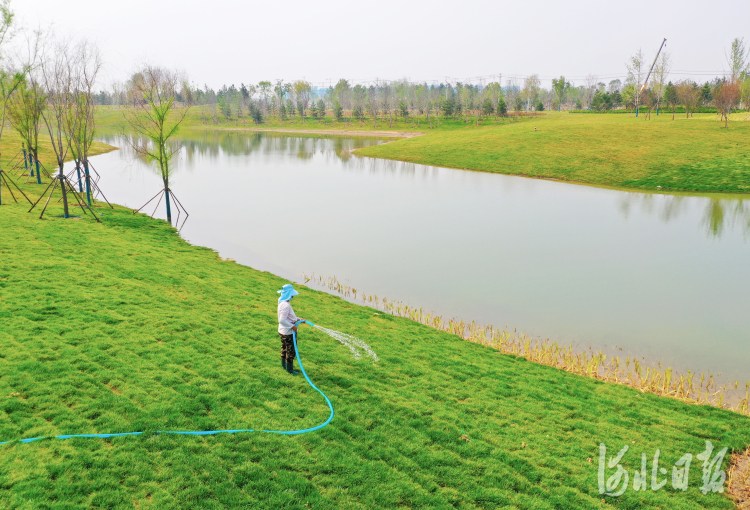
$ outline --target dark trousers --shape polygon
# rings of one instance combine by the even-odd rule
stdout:
[[[294,361],[296,355],[295,352],[294,343],[292,334],[288,335],[279,334],[282,343],[281,350],[281,358],[288,363]]]

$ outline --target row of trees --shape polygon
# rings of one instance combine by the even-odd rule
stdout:
[[[250,120],[257,123],[270,116],[283,120],[297,117],[303,122],[310,117],[332,116],[339,120],[362,120],[366,117],[372,118],[375,122],[392,121],[397,118],[414,118],[415,122],[421,122],[414,114],[427,115],[428,122],[441,116],[468,117],[477,113],[505,115],[508,110],[505,98],[516,95],[513,90],[504,92],[496,81],[484,87],[459,83],[453,86],[446,84],[437,85],[413,84],[405,80],[397,82],[382,82],[367,86],[359,84],[353,85],[343,78],[334,86],[323,90],[314,88],[310,83],[302,80],[291,82],[275,81],[262,81],[257,85],[224,86],[216,92],[207,86],[195,90],[195,104],[202,106],[201,111],[205,122],[217,122],[221,119]],[[126,84],[116,85],[111,92],[100,91],[96,96],[98,104],[126,105],[128,101]],[[520,102],[516,110],[523,110]]]
[[[14,16],[8,0],[0,0],[0,138],[7,121],[22,139],[23,169],[29,163],[38,184],[42,184],[39,155],[40,138],[47,138],[56,161],[57,175],[47,174],[52,180],[39,198],[38,204],[51,188],[47,204],[59,187],[65,218],[70,217],[69,194],[74,194],[78,205],[98,218],[92,209],[92,190],[100,191],[91,178],[89,156],[96,132],[94,110],[102,95],[93,91],[103,63],[98,48],[87,40],[72,42],[68,39],[55,39],[51,34],[38,31],[27,35],[25,51],[6,57],[5,44],[14,27]],[[171,199],[177,202],[178,210],[184,211],[169,187],[169,178],[173,171],[173,159],[178,150],[171,140],[194,101],[194,94],[184,74],[144,64],[122,88],[125,118],[141,137],[132,139],[134,148],[143,158],[155,164],[164,186],[160,194],[165,200],[168,219],[171,223]],[[76,177],[64,173],[64,163],[72,157],[75,163]],[[86,200],[81,197],[84,182],[86,190]]]
[[[3,58],[0,73],[0,90],[2,94],[0,136],[7,120],[23,141],[24,159],[32,163],[32,174],[35,169],[37,182],[41,184],[39,153],[40,136],[48,137],[58,170],[53,190],[60,186],[65,218],[69,217],[68,192],[73,190],[64,173],[64,164],[69,155],[75,160],[79,183],[86,180],[87,204],[91,206],[91,182],[88,167],[88,158],[94,135],[94,104],[93,91],[97,76],[101,68],[101,60],[98,50],[86,40],[76,44],[56,41],[46,34],[38,32],[28,37],[25,54],[13,58]],[[2,5],[4,34],[13,28],[13,15],[7,0]],[[80,176],[81,168],[84,168],[85,177]]]
[[[638,78],[633,75],[624,83],[614,79],[606,85],[590,76],[588,85],[575,87],[563,76],[552,80],[552,88],[542,88],[538,76],[534,75],[522,80],[494,81],[482,86],[462,83],[431,85],[401,81],[376,83],[369,86],[353,85],[342,78],[335,86],[312,93],[310,84],[305,82],[282,83],[270,88],[270,82],[261,82],[259,86],[223,87],[217,94],[207,88],[197,93],[198,104],[203,105],[204,121],[218,122],[219,118],[240,120],[246,117],[259,124],[268,115],[281,120],[296,116],[304,120],[307,115],[314,117],[331,116],[338,120],[362,120],[367,116],[375,122],[410,119],[417,125],[420,121],[419,116],[426,116],[427,122],[448,118],[478,121],[483,116],[499,116],[533,110],[592,110],[603,111],[620,108],[637,109],[643,106],[649,110],[682,105],[689,113],[701,106],[716,106],[721,113],[728,86],[736,87],[738,94],[730,109],[746,103],[750,94],[750,81],[746,70],[735,79],[718,78],[700,85],[691,80],[667,81],[669,57],[665,54],[656,67],[652,79],[645,88],[636,85]]]
[[[617,79],[604,83],[593,75],[587,77],[584,84],[576,86],[563,76],[553,79],[550,88],[543,88],[537,74],[522,79],[510,78],[503,81],[501,75],[487,84],[445,83],[438,84],[416,83],[407,80],[391,81],[378,81],[369,85],[353,84],[343,78],[329,88],[316,88],[306,81],[262,81],[255,85],[225,86],[216,91],[207,86],[194,90],[194,99],[206,123],[227,119],[260,123],[266,118],[273,117],[280,121],[295,117],[304,122],[306,118],[328,116],[340,121],[362,120],[366,117],[374,121],[392,123],[396,119],[410,119],[417,125],[422,116],[430,124],[444,118],[469,120],[491,115],[499,116],[533,110],[592,110],[603,111],[622,108],[649,111],[666,107],[684,106],[688,114],[700,106],[715,106],[721,114],[747,103],[750,92],[750,74],[748,70],[748,52],[742,39],[734,39],[728,58],[732,75],[701,84],[688,80],[670,81],[671,58],[667,52],[661,53],[652,73],[640,49],[627,63],[627,76],[624,81]],[[96,94],[97,104],[126,104],[128,85],[117,84],[109,91]]]

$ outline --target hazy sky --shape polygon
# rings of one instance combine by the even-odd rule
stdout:
[[[562,74],[577,84],[583,84],[587,74],[597,75],[602,82],[626,76],[625,60],[641,47],[649,65],[664,37],[673,59],[671,80],[684,78],[688,72],[700,82],[727,68],[725,55],[733,37],[744,37],[750,44],[750,0],[647,0],[501,1],[468,0],[457,2],[418,0],[339,1],[335,0],[267,2],[231,0],[129,0],[122,2],[95,0],[11,0],[20,24],[32,27],[54,25],[56,34],[85,36],[99,44],[106,62],[105,82],[125,79],[140,61],[184,69],[194,83],[217,88],[223,84],[256,83],[261,80],[304,78],[318,86],[344,77],[358,83],[375,79],[456,80],[503,75],[503,84],[508,77],[539,74],[547,87],[551,78]]]

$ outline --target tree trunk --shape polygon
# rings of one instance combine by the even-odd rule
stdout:
[[[91,207],[91,202],[90,179],[90,175],[88,166],[88,162],[86,159],[84,162],[84,169],[86,185],[86,193],[88,206]]]
[[[63,169],[63,165],[60,165],[59,170],[59,175],[58,177],[60,181],[60,186],[62,191],[62,195],[64,211],[64,218],[70,218],[67,197],[66,183],[64,174]]]
[[[169,197],[170,192],[168,184],[168,179],[163,179],[164,185],[165,202],[166,208],[167,217],[167,221],[171,224],[171,212],[170,195]]]
[[[80,169],[80,165],[79,161],[76,161],[76,170],[79,188],[79,193],[83,193],[81,174]]]
[[[26,149],[22,146],[23,155],[25,170],[28,171],[29,171],[29,167],[27,158],[27,154]],[[33,166],[32,168],[32,176],[33,174]]]
[[[37,184],[42,184],[40,174],[40,163],[38,157],[38,149],[37,147],[34,151],[34,161],[36,169]],[[32,167],[32,171],[33,173],[33,169]]]

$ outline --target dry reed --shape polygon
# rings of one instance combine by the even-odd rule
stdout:
[[[710,405],[750,416],[750,382],[745,384],[745,396],[734,405],[727,403],[728,392],[738,389],[738,381],[718,387],[713,375],[701,374],[698,379],[696,373],[689,371],[685,374],[675,374],[671,368],[645,366],[641,361],[627,357],[623,363],[619,356],[608,356],[603,351],[577,352],[572,345],[563,346],[549,340],[536,340],[522,333],[512,332],[493,327],[455,319],[446,320],[441,316],[425,312],[421,309],[366,293],[338,281],[336,277],[312,276],[305,276],[306,281],[334,291],[345,297],[394,315],[411,319],[427,326],[459,336],[465,340],[485,345],[504,353],[521,356],[530,361],[601,380],[629,386],[639,391],[674,398],[687,403]]]

